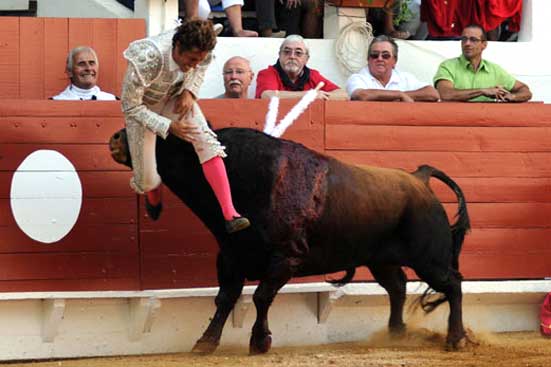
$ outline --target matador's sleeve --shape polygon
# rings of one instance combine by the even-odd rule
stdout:
[[[209,52],[206,58],[195,68],[190,71],[191,72],[184,73],[183,88],[190,91],[195,97],[197,99],[199,92],[199,90],[204,80],[205,73],[213,58],[212,52]]]
[[[171,120],[156,113],[150,110],[144,102],[144,96],[147,89],[162,73],[163,65],[163,58],[159,49],[151,42],[147,40],[141,40],[131,44],[128,49],[124,51],[124,56],[128,61],[128,67],[123,82],[121,98],[122,109],[126,119],[135,121],[143,125],[161,137],[166,138]]]

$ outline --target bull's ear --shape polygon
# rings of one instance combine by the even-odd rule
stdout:
[[[132,168],[132,164],[131,159],[127,138],[126,129],[123,128],[113,134],[109,141],[109,147],[112,158],[118,163],[125,165]]]

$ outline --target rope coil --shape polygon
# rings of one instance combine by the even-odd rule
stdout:
[[[338,37],[335,43],[335,51],[337,62],[343,71],[347,76],[357,72],[367,64],[367,52],[368,46],[373,37],[373,30],[370,23],[363,21],[362,22],[354,21],[341,29]]]

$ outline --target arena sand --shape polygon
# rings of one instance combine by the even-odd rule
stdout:
[[[221,347],[214,355],[204,356],[187,353],[174,354],[75,359],[69,360],[37,361],[22,363],[9,363],[10,367],[188,367],[218,366],[239,367],[315,367],[319,366],[382,367],[436,366],[463,367],[494,367],[498,366],[523,367],[551,367],[551,339],[544,338],[537,332],[504,333],[500,334],[478,333],[471,337],[475,343],[468,343],[462,351],[446,351],[444,345],[445,335],[422,329],[409,330],[402,339],[391,339],[385,331],[381,331],[365,342],[347,343],[305,347],[281,348],[273,348],[267,355],[249,356],[246,348],[236,348],[232,349]]]

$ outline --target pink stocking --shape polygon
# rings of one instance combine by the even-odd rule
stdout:
[[[213,190],[221,208],[225,220],[231,220],[235,217],[240,217],[241,215],[237,213],[233,205],[230,187],[224,163],[221,157],[217,156],[203,163],[202,166],[203,172],[208,182]]]

